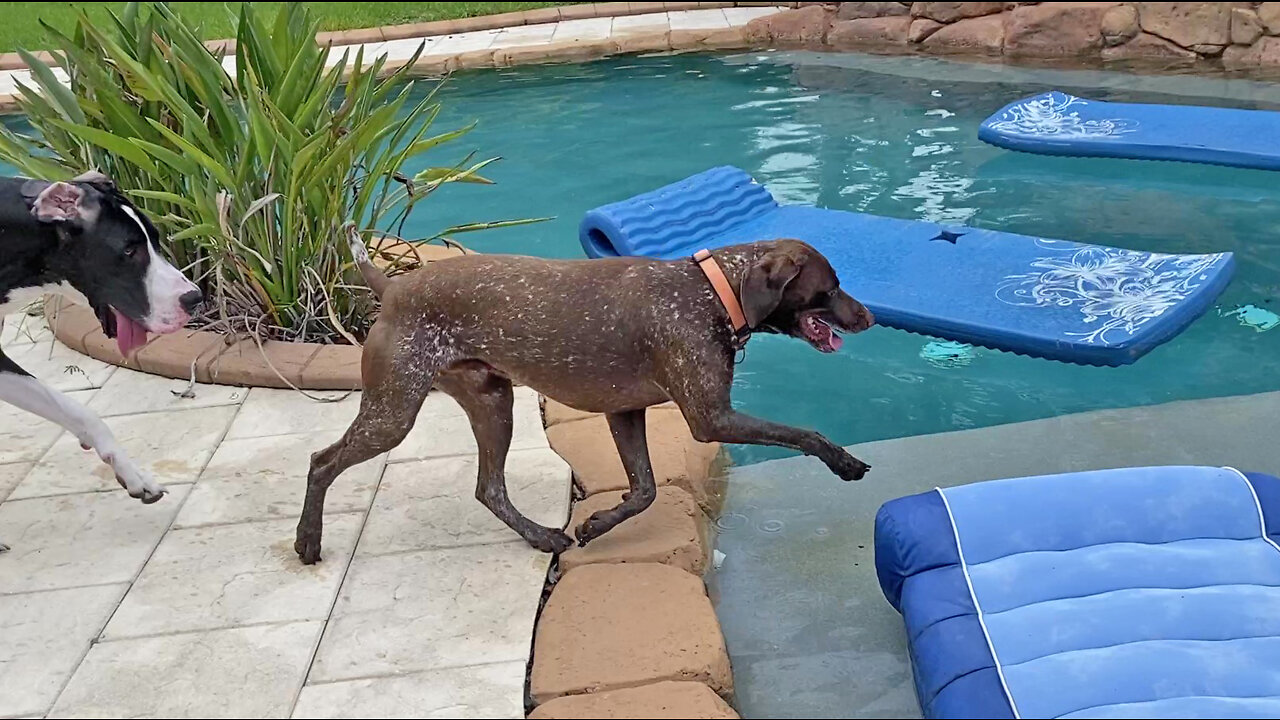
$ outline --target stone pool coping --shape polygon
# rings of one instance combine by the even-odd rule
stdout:
[[[669,403],[648,409],[646,420],[648,441],[659,493],[652,507],[583,548],[572,548],[559,557],[558,576],[536,624],[529,682],[533,718],[666,717],[703,718],[738,718],[728,703],[733,697],[733,678],[723,634],[701,576],[711,562],[713,534],[709,518],[719,512],[724,454],[719,443],[697,443],[678,409]],[[571,530],[597,509],[615,506],[628,484],[604,415],[578,411],[543,397],[543,422],[550,447],[570,465],[577,490],[569,524]]]

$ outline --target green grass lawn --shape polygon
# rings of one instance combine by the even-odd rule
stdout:
[[[323,30],[335,30],[467,17],[571,4],[565,2],[305,2],[321,18]],[[43,49],[48,46],[40,19],[60,30],[71,29],[79,12],[84,11],[94,20],[109,22],[108,12],[119,10],[125,3],[103,2],[0,2],[0,16],[7,18],[0,26],[0,52],[12,51],[20,47],[29,50]],[[176,2],[171,6],[182,16],[198,26],[205,39],[217,39],[235,36],[232,17],[240,4],[236,2]],[[272,12],[280,2],[257,2],[260,9]]]

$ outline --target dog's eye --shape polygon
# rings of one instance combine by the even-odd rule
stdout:
[[[134,257],[137,251],[137,246],[133,245],[125,248],[123,252],[125,257],[130,258]]]

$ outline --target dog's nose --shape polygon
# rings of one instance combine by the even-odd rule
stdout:
[[[193,313],[203,303],[203,298],[202,293],[198,290],[192,290],[180,296],[179,301],[182,308],[189,314]]]

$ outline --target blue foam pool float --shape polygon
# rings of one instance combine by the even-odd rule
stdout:
[[[1234,263],[1231,253],[1184,255],[1141,252],[964,227],[799,206],[780,206],[767,190],[739,168],[718,167],[645,194],[588,211],[580,226],[580,242],[589,257],[642,256],[664,259],[688,257],[700,249],[782,238],[806,240],[832,262],[845,289],[875,313],[879,324],[949,340],[1065,362],[1104,366],[1126,365],[1175,336],[1207,310],[1231,279]]]
[[[975,483],[896,499],[881,506],[875,522],[875,564],[883,593],[904,618],[916,691],[926,718],[1176,718],[1280,717],[1280,505],[1280,478],[1225,468],[1152,466]]]
[[[1280,171],[1280,112],[1197,106],[1118,103],[1085,99],[1061,92],[1053,91],[1011,103],[980,124],[978,138],[991,144],[1013,150],[1042,154],[1193,162]]]

